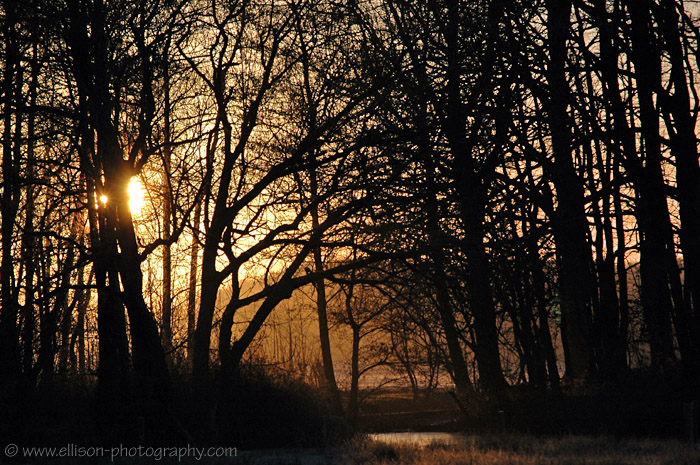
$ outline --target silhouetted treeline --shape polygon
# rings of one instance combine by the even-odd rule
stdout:
[[[285,303],[312,306],[315,321],[288,338],[287,364],[301,356],[292,345],[313,330],[320,380],[336,412],[357,416],[360,377],[377,366],[392,367],[416,389],[434,387],[445,369],[468,409],[474,407],[478,393],[498,393],[514,382],[559,392],[560,381],[621,380],[632,370],[680,376],[693,385],[700,377],[700,168],[697,146],[700,11],[695,3],[672,0],[407,1],[399,0],[318,1],[82,0],[5,0],[0,8],[3,64],[0,78],[2,118],[0,381],[5,392],[18,392],[61,381],[96,379],[96,392],[106,405],[133,395],[166,411],[173,402],[172,374],[185,372],[211,412],[218,402],[207,397],[213,384],[224,394],[248,360],[265,356],[261,348],[271,340],[270,317]],[[350,347],[350,402],[343,406],[333,361],[338,343]],[[298,363],[302,374],[312,363]]]

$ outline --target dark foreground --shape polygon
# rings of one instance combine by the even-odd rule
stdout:
[[[302,383],[260,376],[247,378],[209,397],[183,390],[179,392],[174,406],[161,416],[149,414],[149,407],[132,399],[102,411],[89,386],[82,389],[57,387],[24,393],[13,402],[3,399],[0,427],[0,463],[227,463],[352,464],[397,463],[420,464],[563,464],[671,464],[700,463],[698,447],[688,439],[686,406],[698,396],[698,389],[657,379],[638,376],[614,385],[567,386],[563,394],[514,388],[496,397],[482,399],[478,412],[464,412],[447,391],[415,394],[405,391],[386,391],[369,397],[363,405],[357,424],[353,425],[331,412],[319,391]],[[438,431],[456,434],[460,441],[393,442],[370,440],[368,434],[401,431]],[[63,456],[49,458],[26,455],[26,447],[63,449]],[[100,455],[86,455],[98,447],[105,448]],[[698,428],[697,411],[692,419]],[[17,451],[6,448],[17,444]]]
[[[614,439],[609,437],[577,436],[553,437],[540,437],[524,435],[477,436],[473,435],[464,435],[453,441],[406,442],[389,438],[374,440],[366,436],[359,436],[336,446],[323,448],[253,450],[242,450],[231,456],[214,458],[198,458],[193,456],[173,457],[117,457],[44,459],[26,458],[17,463],[78,464],[183,464],[298,465],[379,465],[383,464],[412,465],[588,465],[697,465],[700,461],[700,447],[677,440],[639,439]]]

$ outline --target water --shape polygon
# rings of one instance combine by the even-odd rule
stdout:
[[[469,441],[470,437],[463,433],[437,432],[394,432],[392,433],[382,433],[370,434],[369,437],[373,440],[387,444],[400,445],[408,445],[425,446],[433,444],[463,444]]]

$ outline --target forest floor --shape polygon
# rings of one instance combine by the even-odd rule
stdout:
[[[700,465],[700,446],[686,442],[686,407],[697,398],[700,389],[660,383],[648,378],[638,378],[625,385],[582,388],[568,385],[565,395],[533,391],[515,387],[497,398],[483,399],[476,415],[466,416],[449,391],[440,390],[415,396],[408,390],[387,390],[373,393],[363,401],[355,436],[344,420],[330,414],[318,392],[308,387],[257,381],[238,389],[229,405],[221,405],[216,442],[206,441],[206,430],[197,430],[202,407],[184,397],[180,404],[183,424],[192,432],[193,441],[171,437],[173,430],[162,422],[147,423],[134,412],[137,404],[110,423],[99,423],[104,417],[95,415],[88,394],[72,391],[50,391],[29,396],[16,410],[22,414],[12,422],[0,421],[0,463],[43,464],[206,464],[331,465],[428,464],[599,465],[627,464],[652,465]],[[68,444],[83,447],[107,443],[99,456],[78,455],[74,447],[64,459],[41,457],[24,450],[26,445],[45,450]],[[202,449],[214,444],[234,448],[233,452],[219,457],[198,457],[190,451],[175,457],[167,455],[189,442],[199,444]],[[146,451],[145,455],[128,455],[136,449]],[[122,447],[114,454],[114,442]],[[700,424],[696,408],[695,425]],[[154,447],[162,443],[173,447]]]
[[[376,465],[389,463],[411,465],[581,465],[697,465],[700,461],[700,447],[675,440],[629,439],[614,439],[607,437],[580,436],[544,437],[517,435],[496,436],[463,436],[460,441],[428,443],[424,445],[384,442],[362,439],[350,443],[336,455],[328,459],[327,464],[350,465]]]
[[[119,458],[112,461],[77,461],[23,462],[29,464],[49,463],[55,465],[88,463],[97,465],[106,464],[156,464],[161,465],[178,464],[293,465],[696,465],[700,463],[700,446],[676,440],[642,439],[614,439],[609,437],[581,436],[546,437],[523,435],[462,435],[455,441],[436,441],[420,444],[390,440],[376,440],[363,435],[341,445],[324,449],[293,449],[241,451],[234,457],[197,460],[190,458],[166,458],[156,461],[152,458],[131,459]]]
[[[203,464],[222,465],[226,464],[243,465],[696,465],[700,463],[700,446],[677,440],[643,439],[618,439],[602,436],[581,436],[575,435],[558,437],[504,434],[506,435],[456,435],[453,441],[438,440],[422,443],[411,443],[386,437],[378,440],[363,435],[335,447],[319,448],[238,451],[234,456],[208,459],[165,457],[157,460],[152,457],[135,458],[67,459],[41,460],[31,459],[11,463],[63,465],[73,464],[162,465],[181,464],[188,465]]]

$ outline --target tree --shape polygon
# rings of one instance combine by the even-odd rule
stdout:
[[[557,246],[559,273],[559,289],[562,308],[562,323],[565,329],[565,343],[568,349],[567,376],[574,378],[584,378],[590,375],[593,369],[591,334],[591,324],[593,299],[592,292],[590,254],[586,251],[588,224],[585,215],[582,187],[576,176],[572,160],[573,145],[569,115],[566,110],[570,87],[566,77],[566,43],[569,33],[571,10],[571,2],[547,1],[547,46],[549,54],[549,65],[547,75],[548,93],[546,110],[552,141],[552,156],[551,173],[556,192],[556,208],[553,219],[554,235]]]
[[[373,141],[362,131],[350,131],[351,123],[362,129],[367,104],[381,95],[382,76],[374,77],[368,87],[363,76],[346,67],[354,65],[355,51],[343,49],[347,32],[336,23],[343,13],[332,4],[320,6],[316,18],[332,32],[312,46],[305,26],[302,34],[295,23],[308,4],[270,5],[251,3],[225,13],[214,6],[204,14],[214,30],[203,27],[198,33],[212,32],[218,47],[213,55],[203,59],[196,48],[205,45],[193,43],[181,46],[191,65],[206,84],[217,107],[212,139],[218,142],[209,146],[209,157],[220,160],[221,165],[212,164],[207,179],[217,179],[216,192],[203,247],[200,308],[194,342],[194,379],[202,381],[208,378],[211,335],[218,291],[225,280],[231,280],[233,292],[223,311],[219,335],[218,350],[223,374],[235,373],[244,353],[275,306],[290,296],[293,290],[340,270],[326,270],[300,275],[307,258],[321,243],[328,231],[355,211],[372,203],[355,182],[361,164],[374,163],[371,152],[361,152]],[[238,310],[253,303],[260,303],[252,318],[237,339],[232,342],[232,327]],[[247,296],[239,294],[244,272],[264,276],[264,289]],[[296,79],[303,81],[303,63],[307,59],[313,81],[307,83],[315,94],[315,100],[309,101],[297,91]],[[301,201],[301,196],[309,192],[310,172],[315,173],[318,190],[309,201]],[[318,208],[318,225],[314,224],[312,214]],[[300,50],[297,43],[308,44]]]
[[[2,296],[2,306],[0,310],[0,345],[0,370],[6,387],[10,387],[19,380],[20,369],[19,338],[17,323],[19,312],[16,283],[13,245],[15,236],[15,219],[18,209],[20,189],[19,177],[20,149],[17,138],[13,133],[13,129],[19,132],[21,125],[20,115],[16,110],[20,103],[22,78],[19,48],[20,44],[18,11],[20,6],[16,2],[8,1],[3,4],[5,16],[3,23],[3,48],[4,62],[2,81],[3,115],[2,154],[2,174],[3,172],[1,220],[2,253],[0,267],[0,292]]]
[[[150,14],[160,9],[160,2],[144,3],[124,9],[113,9],[118,5],[106,5],[100,1],[84,2],[76,0],[68,3],[69,14],[66,34],[79,96],[80,160],[88,184],[88,207],[91,211],[91,247],[95,260],[100,338],[100,386],[107,396],[123,394],[128,362],[123,304],[128,313],[134,368],[140,391],[147,398],[166,400],[170,397],[169,377],[157,325],[144,299],[140,256],[129,205],[127,188],[132,177],[139,173],[156,147],[153,140],[154,97],[155,73],[153,63],[158,57],[157,51],[163,39],[163,30],[152,44],[147,36],[148,28],[167,26],[172,19],[166,7],[162,16]],[[111,14],[119,14],[130,18],[125,32],[134,42],[125,44],[107,39],[121,32],[114,29]],[[131,117],[136,136],[133,140],[123,139],[122,116]],[[135,99],[134,115],[121,107],[122,92]],[[134,82],[118,72],[133,73]]]

